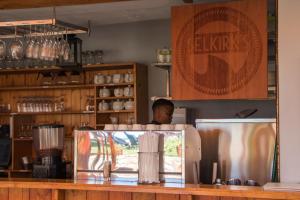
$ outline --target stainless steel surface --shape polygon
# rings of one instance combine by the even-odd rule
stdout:
[[[198,127],[198,123],[259,123],[257,122],[266,123],[276,123],[276,119],[272,118],[250,118],[242,119],[238,118],[235,118],[231,119],[197,119],[195,120],[196,124],[196,127]]]
[[[96,178],[102,178],[103,163],[106,159],[112,161],[112,173],[111,180],[115,179],[120,180],[124,179],[129,180],[138,180],[138,137],[147,131],[75,131],[75,140],[74,147],[75,145],[74,160],[74,177],[79,179],[83,178],[87,179]],[[154,131],[157,133],[164,134],[164,151],[161,156],[163,163],[160,168],[160,176],[164,178],[168,182],[180,182],[184,181],[186,171],[192,171],[192,165],[190,169],[186,169],[185,162],[185,156],[190,156],[184,154],[185,150],[185,130],[179,131]]]
[[[201,137],[202,156],[200,174],[202,182],[206,182],[206,178],[211,180],[212,166],[212,162],[218,162],[218,173],[217,178],[221,178],[226,181],[232,178],[239,178],[243,184],[245,180],[250,179],[257,181],[261,185],[265,184],[266,182],[271,181],[271,177],[275,143],[276,131],[276,119],[199,119],[195,121]]]

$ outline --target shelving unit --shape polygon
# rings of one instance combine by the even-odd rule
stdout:
[[[120,97],[98,97],[95,99],[100,100],[110,100],[125,99],[131,99],[135,97],[131,96],[122,96]]]
[[[51,72],[68,71],[65,69],[58,68],[42,69],[14,69],[6,70],[0,69],[0,98],[4,104],[11,104],[11,112],[7,113],[0,113],[0,121],[11,125],[12,129],[11,133],[12,143],[12,153],[11,166],[3,171],[10,177],[27,177],[31,175],[31,170],[23,170],[21,163],[21,157],[26,156],[30,157],[34,159],[33,139],[29,135],[25,137],[19,137],[23,126],[30,126],[47,123],[57,123],[65,125],[65,156],[66,160],[73,160],[73,130],[78,127],[83,123],[88,123],[88,125],[97,129],[103,129],[104,125],[111,122],[110,117],[117,117],[120,123],[127,123],[130,118],[133,122],[142,123],[148,122],[147,71],[146,66],[133,63],[117,63],[115,64],[105,64],[84,66],[80,74],[81,84],[49,85],[43,85],[43,79],[37,75],[41,72]],[[65,112],[17,112],[17,102],[20,97],[31,97],[33,96],[64,97]],[[134,76],[134,82],[124,83],[94,84],[94,76],[99,73],[104,75],[125,74],[129,72]],[[114,110],[111,108],[106,111],[98,111],[98,103],[104,101],[111,103],[119,99],[121,101],[133,100],[135,104],[134,109],[130,110]],[[128,97],[117,97],[113,96],[107,97],[99,97],[99,90],[104,87],[110,90],[112,95],[115,88],[124,88],[129,86],[132,87],[135,95]],[[86,111],[86,104],[88,96],[94,97],[93,103],[94,111]]]
[[[93,88],[94,86],[93,84],[81,85],[77,84],[79,85],[52,85],[32,86],[27,86],[29,87],[24,86],[8,87],[0,87],[0,91],[16,91],[21,90],[25,91],[32,90],[42,90],[63,89],[81,89],[85,88],[90,89],[88,88]],[[1,69],[0,72],[1,74]]]

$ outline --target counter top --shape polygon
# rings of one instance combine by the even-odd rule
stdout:
[[[187,184],[181,184],[169,183],[148,185],[138,184],[135,182],[127,182],[115,181],[107,182],[91,180],[59,180],[49,179],[45,180],[41,179],[7,178],[0,178],[0,188],[25,188],[48,189],[71,190],[80,190],[107,191],[125,192],[148,193],[178,194],[189,195],[194,195],[213,196],[257,198],[276,199],[300,199],[300,192],[265,191],[262,187],[234,186],[219,186],[209,185]]]

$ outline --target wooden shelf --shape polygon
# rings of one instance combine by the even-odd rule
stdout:
[[[31,137],[26,137],[22,138],[13,138],[14,141],[31,141],[34,139]]]
[[[91,112],[77,111],[68,111],[64,112],[23,112],[11,113],[11,115],[66,115],[70,114],[68,115],[76,114],[80,115],[87,114],[95,114],[95,112]]]
[[[14,86],[4,87],[0,87],[0,91],[9,91],[26,90],[36,90],[53,89],[76,89],[93,88],[94,86],[94,84],[79,84],[77,85],[58,85],[40,86]]]
[[[122,82],[124,83],[116,83],[102,84],[95,84],[96,87],[110,87],[123,86],[127,86],[131,85],[131,86],[135,84],[131,82],[130,83],[126,83]]]
[[[96,127],[104,127],[106,125],[104,124],[96,124]]]
[[[10,69],[2,69],[1,68],[0,73],[22,73],[26,72],[33,73],[47,71],[47,72],[52,71],[70,71],[70,69],[65,69],[58,66],[46,66],[48,67],[38,66],[40,67],[35,67],[27,68],[23,67],[19,68],[15,67]],[[129,63],[113,63],[97,64],[87,65],[83,65],[82,70],[86,71],[93,70],[102,69],[100,70],[113,69],[128,69],[132,68],[135,63],[127,62]]]
[[[131,113],[135,111],[133,110],[108,110],[106,111],[97,111],[97,114],[110,113]]]
[[[32,170],[11,170],[11,172],[16,173],[32,173]]]
[[[134,99],[134,96],[127,96],[117,97],[113,96],[115,97],[98,97],[95,99],[100,100],[110,100],[125,99]]]
[[[128,62],[126,63],[111,63],[97,64],[93,64],[83,65],[83,70],[87,71],[92,70],[97,70],[97,69],[101,70],[105,70],[122,69],[132,69],[135,64],[136,63]]]
[[[0,113],[0,116],[8,116],[12,113]]]
[[[31,68],[19,67],[20,68],[15,67],[10,69],[2,69],[1,68],[0,73],[19,73],[30,72],[28,73],[32,72],[32,73],[36,72],[40,72],[47,71],[47,72],[52,71],[66,71],[66,70],[56,66],[51,66],[53,67],[48,66],[50,67],[43,67],[33,68],[35,67]]]
[[[14,141],[33,141],[33,138],[31,137],[24,138],[26,137],[22,138],[13,138]],[[72,136],[66,136],[65,139],[74,139],[74,137]]]
[[[27,90],[33,90],[56,89],[82,89],[98,87],[112,87],[123,86],[134,85],[134,83],[120,83],[116,84],[87,84],[61,85],[57,85],[31,86],[16,86],[0,87],[0,91],[10,91]]]

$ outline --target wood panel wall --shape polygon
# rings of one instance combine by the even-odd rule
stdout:
[[[0,188],[0,199],[3,200],[262,200],[262,199],[239,197],[228,197],[206,196],[197,196],[178,194],[171,194],[149,193],[141,193],[119,192],[97,191],[70,190],[63,191],[65,190],[37,189],[27,189],[9,188],[11,189],[4,188]]]
[[[267,0],[240,0],[236,1],[219,3],[196,4],[172,7],[172,46],[173,52],[172,67],[172,97],[176,100],[224,99],[260,99],[267,98]]]

